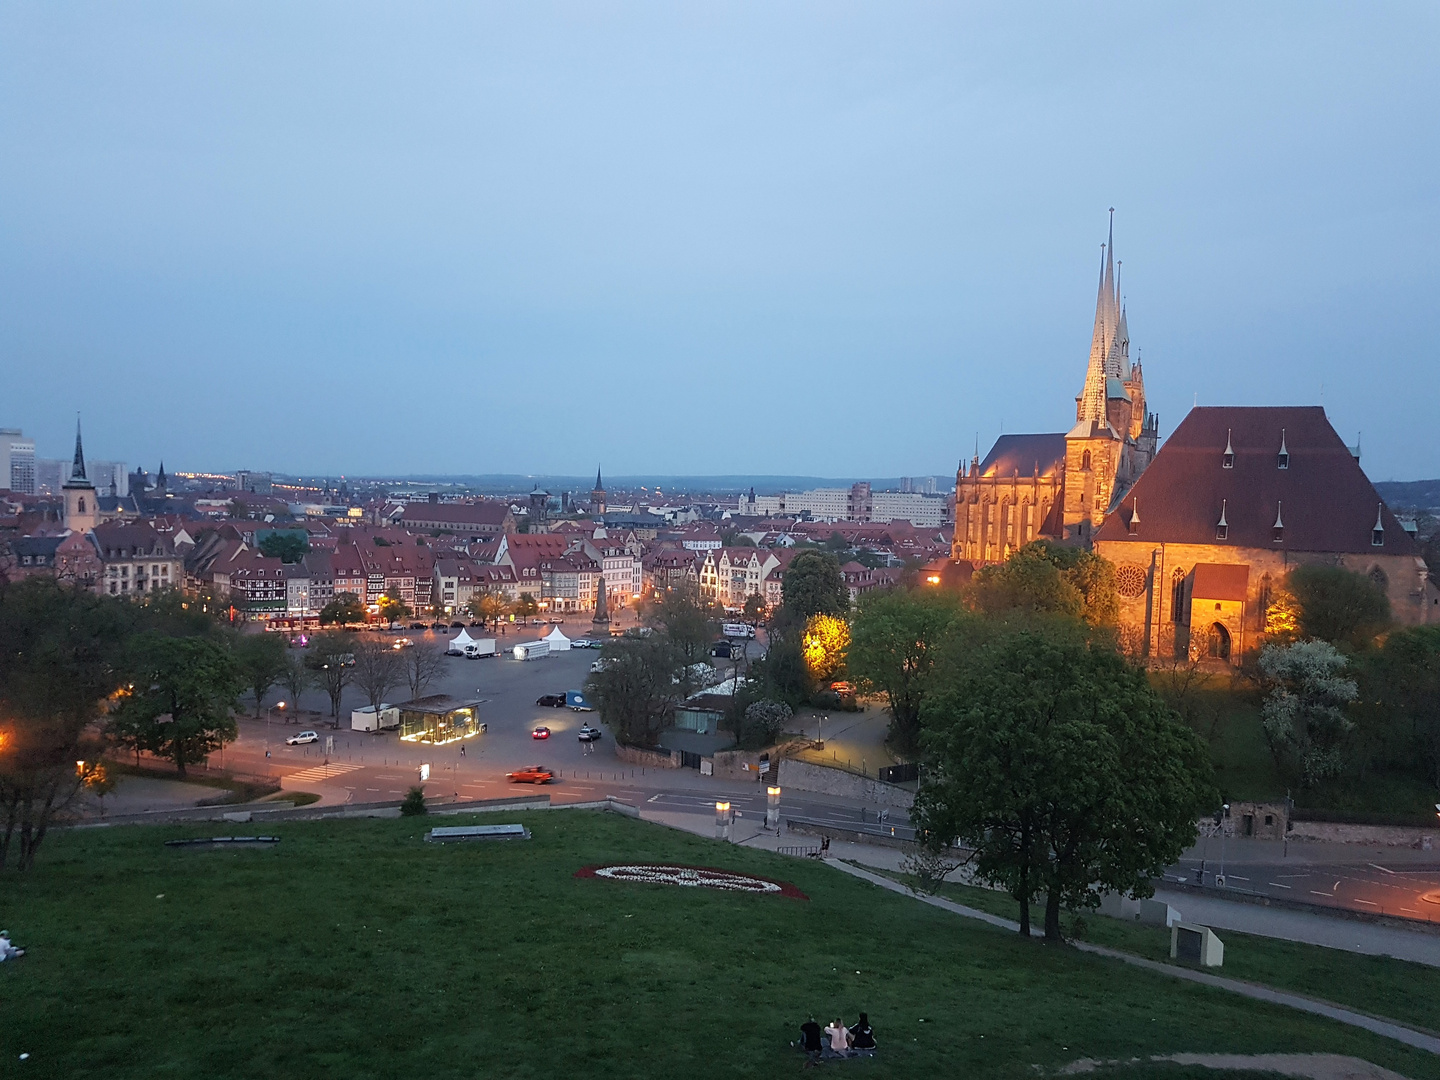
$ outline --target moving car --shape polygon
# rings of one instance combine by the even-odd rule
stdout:
[[[302,731],[287,738],[286,741],[287,745],[299,745],[319,742],[320,737],[316,731]]]
[[[601,730],[586,723],[581,726],[578,733],[579,741],[586,742],[591,742],[600,740],[603,736]]]
[[[566,702],[565,694],[549,694],[541,695],[536,701],[536,706],[561,708],[565,706]]]
[[[414,646],[413,640],[408,637],[401,637],[392,642],[392,649],[399,650]]]
[[[535,784],[547,783],[553,781],[554,773],[540,765],[534,765],[529,767],[520,769],[506,774],[507,778],[512,782],[517,783],[529,782]]]
[[[532,732],[532,739],[539,740],[545,740],[549,738],[551,733],[548,727],[541,725],[534,728]]]

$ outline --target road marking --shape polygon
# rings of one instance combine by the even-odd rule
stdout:
[[[656,795],[647,800],[647,803],[654,803],[662,797],[661,793]]]
[[[1242,877],[1238,875],[1231,874],[1227,876],[1231,879],[1239,881],[1244,881],[1248,882],[1250,879],[1246,877]]]
[[[1338,890],[1338,887],[1342,880],[1337,880],[1332,888],[1332,893]]]
[[[1395,872],[1377,864],[1371,863],[1368,865],[1375,869],[1379,870],[1385,873],[1393,875]]]
[[[1400,908],[1399,910],[1403,912],[1415,913],[1419,913],[1417,909]]]
[[[367,788],[364,790],[378,792],[382,789],[374,788]]]
[[[332,763],[327,766],[321,765],[289,774],[284,779],[299,783],[323,782],[329,779],[337,779],[346,774],[364,768],[360,765],[348,763]]]
[[[1359,898],[1356,898],[1354,902],[1364,904],[1371,906],[1379,907],[1378,903],[1373,902]]]
[[[1292,886],[1286,885],[1276,882],[1269,882],[1268,884],[1272,887],[1276,887],[1288,890],[1292,889]]]
[[[1312,890],[1309,892],[1313,895],[1321,896],[1329,898],[1335,898],[1333,893],[1328,893]]]

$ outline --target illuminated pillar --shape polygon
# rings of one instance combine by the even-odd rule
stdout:
[[[781,788],[777,786],[768,786],[767,794],[766,828],[778,831]]]
[[[727,801],[716,801],[715,806],[716,815],[715,820],[715,834],[717,839],[729,840],[731,833],[731,823],[733,819],[731,804]]]

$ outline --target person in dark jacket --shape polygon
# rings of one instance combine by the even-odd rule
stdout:
[[[877,1044],[874,1038],[873,1030],[868,1022],[868,1017],[866,1013],[860,1012],[858,1021],[849,1028],[852,1039],[851,1048],[855,1050],[874,1050]]]
[[[801,1046],[806,1053],[818,1056],[823,1052],[822,1031],[813,1016],[799,1027],[802,1035]]]

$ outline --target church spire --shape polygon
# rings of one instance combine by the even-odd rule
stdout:
[[[87,478],[83,452],[80,419],[77,413],[76,439],[74,455],[72,465],[71,482],[87,482]]]
[[[600,468],[597,464],[597,475],[594,487],[595,491],[603,490],[603,485]]]
[[[1118,325],[1113,253],[1113,208],[1110,209],[1110,226],[1106,244],[1102,248],[1102,259],[1091,351],[1085,382],[1077,411],[1077,422],[1107,423],[1106,381],[1116,340]]]

